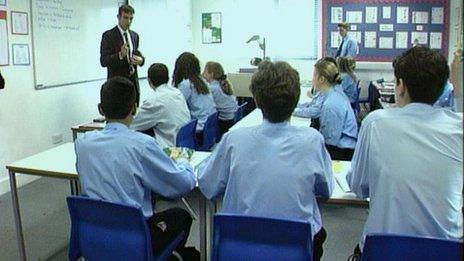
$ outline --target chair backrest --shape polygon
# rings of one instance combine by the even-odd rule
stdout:
[[[358,80],[356,86],[356,92],[357,90],[356,98],[354,104],[354,111],[356,116],[358,116],[360,113],[360,104],[359,99],[361,90],[360,85],[360,80]]]
[[[153,260],[153,256],[150,232],[145,218],[141,210],[135,207],[82,197],[71,196],[67,198],[68,207],[71,219],[71,231],[69,251],[69,259],[73,261],[82,256],[87,260]]]
[[[235,113],[234,120],[235,123],[242,119],[244,115],[244,111],[246,106],[247,106],[248,102],[245,102],[243,103],[237,107],[237,109]]]
[[[311,224],[305,222],[288,220],[256,217],[227,214],[216,214],[214,217],[214,231],[212,261],[224,260],[312,260]]]
[[[379,261],[388,260],[419,260],[423,261],[442,260],[462,260],[463,243],[459,241],[425,237],[418,237],[402,235],[386,234],[368,234],[366,238],[362,256],[362,261],[371,260]]]
[[[204,151],[208,151],[219,141],[220,137],[220,132],[218,122],[218,112],[209,115],[203,127],[203,143],[201,147],[197,148],[197,150]]]
[[[176,146],[179,147],[185,147],[193,149],[197,148],[196,147],[196,142],[195,135],[197,123],[197,122],[196,118],[187,123],[179,129],[179,130],[176,137]]]

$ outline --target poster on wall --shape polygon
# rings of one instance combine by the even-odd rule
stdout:
[[[28,35],[28,14],[25,12],[21,12],[11,11],[11,20],[12,34],[24,35]]]
[[[29,45],[27,44],[12,44],[13,56],[13,65],[30,65]]]
[[[221,13],[219,12],[215,12],[211,13],[202,13],[202,42],[205,44],[217,43],[221,43],[222,41],[222,28]]]
[[[9,65],[8,46],[8,39],[7,20],[7,12],[5,11],[1,11],[0,9],[0,66],[5,65]]]

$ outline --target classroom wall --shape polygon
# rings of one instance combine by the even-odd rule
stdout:
[[[252,35],[258,32],[248,29],[247,25],[240,22],[240,20],[246,20],[249,16],[259,12],[264,12],[267,10],[260,10],[259,5],[259,1],[247,1],[246,5],[239,5],[243,0],[195,0],[192,9],[192,14],[193,50],[198,56],[203,65],[207,60],[216,60],[222,63],[227,72],[236,72],[240,68],[250,68],[249,61],[251,57],[262,57],[261,52],[256,43],[245,44],[244,42]],[[218,44],[202,44],[201,18],[201,14],[207,12],[222,12],[223,43]],[[357,64],[357,72],[359,77],[363,82],[363,87],[367,87],[368,81],[375,79],[383,78],[389,80],[393,79],[393,74],[391,63],[381,63],[363,62]],[[450,48],[448,57],[452,57],[456,40],[458,36],[454,27],[458,16],[456,8],[462,6],[462,0],[451,0],[450,12],[451,12],[450,18],[451,26],[449,44]],[[311,80],[313,71],[314,60],[290,60],[288,62],[299,71],[300,75],[301,81],[307,81]],[[318,56],[321,57],[321,43],[318,44]],[[321,14],[321,4],[319,4],[319,14]],[[256,14],[256,23],[260,20]],[[260,0],[271,2],[276,0]],[[312,29],[308,24],[308,30]]]
[[[0,70],[6,82],[6,88],[0,91],[0,119],[1,123],[0,132],[0,195],[9,191],[9,181],[5,165],[58,145],[52,143],[52,136],[62,134],[64,140],[60,143],[72,141],[71,126],[88,121],[98,116],[97,104],[99,100],[99,92],[102,82],[95,82],[41,90],[34,90],[33,66],[12,66],[11,43],[29,43],[31,51],[31,35],[24,36],[11,34],[10,19],[10,10],[30,13],[30,0],[10,0],[6,8],[0,6],[0,10],[7,10],[9,35],[10,61],[10,66],[0,66]],[[21,184],[31,181],[31,176],[23,176],[19,175],[18,180]],[[146,81],[142,81],[142,97],[148,92]],[[99,63],[99,57],[95,57],[95,62]],[[66,66],[66,64],[57,64],[57,66]],[[29,15],[29,24],[31,20]]]
[[[270,27],[266,26],[260,16],[265,13],[271,13],[274,0],[256,0],[252,1],[242,0],[194,0],[192,7],[192,21],[193,43],[193,50],[199,58],[203,65],[208,61],[212,60],[220,62],[223,66],[226,72],[236,72],[241,68],[254,68],[250,64],[250,59],[254,57],[262,57],[262,52],[256,41],[248,44],[246,42],[250,37],[256,34],[266,34],[265,30],[272,30],[272,26]],[[222,12],[222,43],[214,44],[202,44],[202,27],[201,14],[208,12]],[[300,73],[300,77],[303,82],[311,79],[313,70],[314,60],[304,59],[287,59]],[[276,53],[272,48],[277,48],[272,45],[272,41],[267,38],[268,42],[267,55],[272,56]]]

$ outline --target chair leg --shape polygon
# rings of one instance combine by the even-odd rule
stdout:
[[[198,220],[198,216],[196,212],[195,212],[191,206],[185,198],[180,199],[182,200],[183,204],[184,204],[194,220]]]

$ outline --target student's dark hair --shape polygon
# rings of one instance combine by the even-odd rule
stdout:
[[[189,79],[196,89],[197,93],[202,94],[208,94],[209,90],[206,84],[202,78],[200,74],[201,73],[200,64],[198,58],[193,54],[189,52],[183,52],[177,59],[175,63],[175,68],[173,74],[173,79],[172,79],[174,87],[178,87],[179,83],[186,79]]]
[[[432,50],[427,47],[421,46],[416,46],[404,52],[393,61],[394,74],[399,85],[399,79],[402,79],[403,83],[406,87],[412,102],[424,103],[432,105],[442,93],[445,85],[449,77],[450,71],[445,57],[437,51]]]
[[[264,118],[271,122],[275,123],[282,122],[289,119],[298,102],[300,95],[300,82],[298,72],[285,62],[279,62],[273,63],[269,61],[263,61],[259,66],[257,71],[253,74],[250,89],[255,99],[258,106],[262,111]]]
[[[121,5],[118,10],[118,14],[119,16],[123,14],[122,13],[134,14],[135,12],[134,8],[132,6],[125,4],[123,5]]]
[[[342,84],[341,83],[341,78],[337,64],[335,59],[331,57],[325,57],[320,59],[319,59],[314,66],[317,71],[318,74],[326,79],[330,85]]]
[[[102,111],[107,119],[123,119],[127,117],[131,112],[135,104],[136,100],[136,92],[135,85],[129,80],[121,76],[117,76],[110,79],[103,84],[101,89],[100,96],[100,106]]]
[[[169,75],[167,66],[165,64],[159,63],[154,63],[149,67],[147,75],[150,80],[153,84],[156,87],[160,85],[168,83],[169,79]]]
[[[346,57],[344,57],[340,56],[336,58],[336,62],[338,66],[340,74],[341,73],[346,73],[352,78],[354,82],[357,82],[357,78],[354,72],[354,70],[356,66],[356,62],[353,58],[348,56]]]
[[[349,23],[345,22],[340,22],[342,23],[338,23],[337,26],[338,27],[345,28],[343,29],[349,30]]]
[[[211,61],[207,63],[206,63],[205,67],[208,73],[212,74],[213,79],[218,81],[220,84],[222,91],[227,95],[231,95],[233,94],[233,90],[231,86],[231,85],[227,79],[227,77],[224,72],[223,67],[217,62]]]

